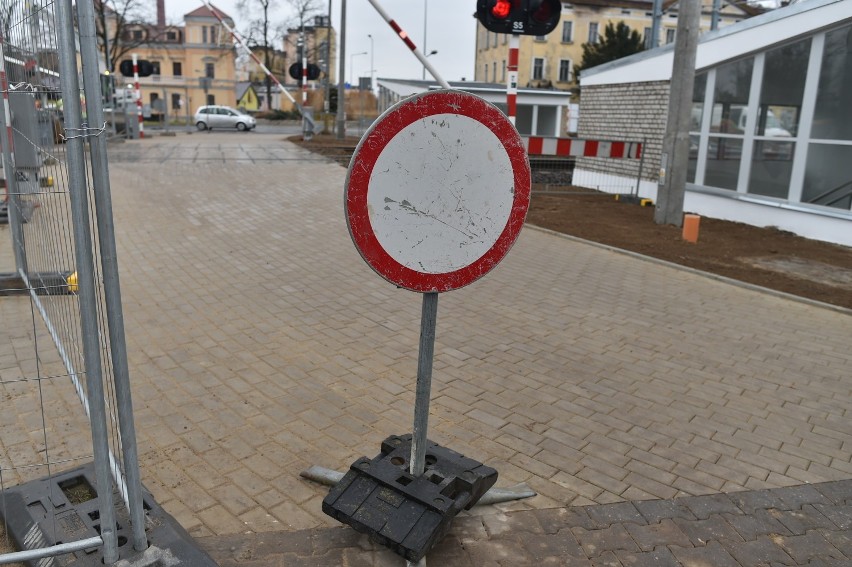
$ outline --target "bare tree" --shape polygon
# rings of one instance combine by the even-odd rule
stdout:
[[[148,3],[143,0],[94,0],[96,27],[99,48],[103,54],[107,70],[112,72],[117,68],[117,63],[140,45],[160,39],[165,30],[149,23],[151,16]]]
[[[285,23],[273,23],[271,19],[273,11],[278,7],[278,0],[238,0],[237,8],[249,21],[248,27],[244,34],[250,46],[263,52],[264,65],[270,70],[277,65],[276,54],[280,51],[274,47],[279,41],[286,41],[288,27],[293,27],[296,23],[301,29],[311,17],[320,13],[323,6],[322,0],[282,0],[293,16],[287,20],[293,25],[289,26]],[[265,84],[267,108],[272,110],[272,79],[266,75]]]
[[[261,48],[263,52],[264,64],[268,70],[272,67],[274,43],[278,37],[277,27],[270,22],[270,12],[278,6],[276,0],[239,0],[236,5],[239,12],[249,20],[248,28],[243,34],[251,48]],[[266,75],[265,80],[267,110],[272,110],[272,82],[270,77]]]

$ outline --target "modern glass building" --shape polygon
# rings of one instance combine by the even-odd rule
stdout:
[[[696,76],[691,115],[688,181],[685,208],[699,214],[765,226],[773,225],[806,236],[852,246],[852,0],[809,0],[703,35],[698,46]],[[638,116],[649,91],[668,91],[673,57],[672,48],[660,48],[599,67],[583,75],[580,114],[582,135],[586,116],[582,97],[589,93],[591,99],[623,91],[624,84],[633,84],[629,91],[640,96],[619,102],[634,106]],[[643,191],[653,198],[656,192],[656,179],[643,179]],[[645,124],[643,130],[661,137],[666,124]],[[596,125],[586,124],[593,131]]]

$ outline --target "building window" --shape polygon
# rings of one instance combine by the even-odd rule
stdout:
[[[562,37],[561,41],[564,43],[571,43],[573,40],[573,21],[564,21],[562,29]]]
[[[532,77],[531,75],[532,80],[542,80],[544,76],[544,58],[533,58]]]
[[[589,24],[589,32],[588,43],[593,44],[597,44],[599,40],[598,33],[598,23],[594,22]]]
[[[488,63],[484,64],[484,77],[483,81],[486,82],[488,82]]]
[[[492,43],[492,47],[496,48],[498,45],[498,35],[496,32],[493,34]]]
[[[215,78],[215,64],[213,63],[205,63],[205,77],[211,79]]]
[[[492,80],[497,83],[497,63],[495,60],[492,65]]]
[[[571,60],[560,60],[559,67],[559,75],[558,82],[570,82],[571,78]]]
[[[503,34],[502,37],[502,44],[505,45],[507,44],[508,38],[508,34]]]
[[[174,31],[168,31],[166,34],[166,39],[169,41],[176,41],[177,39],[177,33]]]
[[[208,30],[207,26],[202,26],[202,41],[203,45],[208,43]]]
[[[173,76],[182,76],[182,62],[173,62]]]
[[[644,27],[644,49],[652,49],[651,41],[652,43],[652,32],[650,27]]]
[[[172,93],[171,96],[171,108],[174,110],[180,110],[181,106],[181,95],[178,93]]]
[[[211,25],[210,30],[210,35],[212,45],[217,43],[217,27]]]
[[[214,105],[216,104],[215,99],[215,95],[211,94],[208,94],[207,97],[207,105]]]
[[[544,35],[539,35],[535,36],[535,41],[538,42],[545,42],[547,41],[547,37]]]
[[[131,34],[133,40],[142,40],[144,36],[143,31],[144,30],[137,29],[133,30],[132,30]]]
[[[157,76],[161,74],[160,67],[160,62],[158,61],[151,61],[152,69],[152,75],[157,75]]]
[[[666,30],[666,44],[674,43],[676,34],[676,29],[670,28]]]
[[[501,82],[505,83],[507,79],[506,78],[507,64],[505,59],[503,60],[502,61],[502,67]]]
[[[740,165],[743,148],[745,125],[748,118],[746,111],[750,94],[751,77],[754,61],[752,57],[723,65],[717,68],[710,127],[711,135],[709,139],[706,165],[705,184],[725,189],[737,190]]]

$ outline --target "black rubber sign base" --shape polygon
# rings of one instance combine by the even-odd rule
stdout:
[[[44,479],[35,480],[0,492],[0,515],[18,549],[24,550],[48,547],[62,543],[68,543],[98,536],[100,532],[100,520],[93,463]],[[215,567],[216,563],[198,547],[186,531],[156,503],[150,493],[143,489],[143,503],[146,514],[146,533],[149,545],[157,549],[161,560],[151,563],[133,548],[129,514],[118,492],[114,492],[113,499],[116,504],[117,533],[119,558],[131,565],[175,565]],[[103,567],[102,549],[98,547],[53,557],[34,560],[28,564],[32,567]]]
[[[402,436],[391,436],[382,443],[381,453],[371,460],[365,457],[356,461],[338,484],[330,490],[322,505],[323,512],[363,533],[411,562],[417,562],[440,540],[449,528],[452,520],[461,510],[471,508],[497,480],[497,471],[451,450],[428,441],[426,453],[426,468],[423,475],[415,477],[408,473],[411,448],[411,434]]]

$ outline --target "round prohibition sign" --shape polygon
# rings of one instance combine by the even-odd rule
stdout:
[[[350,235],[361,256],[374,271],[397,286],[423,293],[450,291],[468,285],[491,271],[506,255],[518,237],[529,207],[531,178],[527,154],[517,130],[499,109],[477,96],[455,90],[438,90],[411,97],[389,109],[366,133],[355,150],[346,179],[345,209]]]

